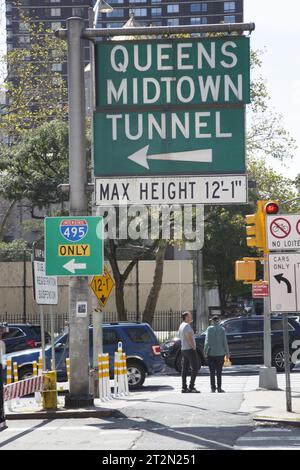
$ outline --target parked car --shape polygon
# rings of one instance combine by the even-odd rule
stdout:
[[[110,376],[113,377],[114,358],[114,354],[117,349],[118,342],[121,341],[127,356],[127,365],[129,386],[131,390],[141,387],[145,380],[146,375],[150,375],[161,372],[164,366],[164,362],[161,357],[159,344],[154,332],[148,324],[144,323],[136,323],[118,322],[118,323],[103,324],[103,349],[104,353],[109,353],[110,365]],[[68,333],[64,333],[55,340],[55,359],[58,381],[67,381],[66,360],[69,355],[69,337]],[[41,350],[41,349],[28,350],[18,353],[8,354],[5,358],[10,358],[18,364],[19,378],[24,379],[32,376],[32,363],[38,360]],[[89,354],[90,366],[92,366],[93,350],[93,329],[90,325],[89,332]],[[51,348],[50,344],[46,349],[46,368],[50,370]]]
[[[233,364],[263,364],[263,317],[238,317],[227,319],[221,322],[222,325],[225,329],[229,347],[231,360]],[[282,318],[278,316],[271,318],[272,365],[280,372],[284,371],[284,354],[283,341]],[[164,343],[161,348],[161,353],[167,365],[179,371],[181,370],[181,354],[180,350],[181,344],[179,339],[175,338]],[[300,323],[293,318],[289,318],[289,330],[290,348],[294,340],[300,340]],[[195,337],[199,359],[201,365],[206,365],[206,360],[203,352],[205,339],[205,332]],[[292,369],[295,364],[291,364]]]
[[[11,353],[17,351],[24,350],[30,348],[36,348],[41,346],[41,329],[39,325],[25,324],[7,324],[8,332],[3,334],[2,339],[5,343],[6,353]],[[51,341],[50,335],[45,331],[45,342],[48,343]]]

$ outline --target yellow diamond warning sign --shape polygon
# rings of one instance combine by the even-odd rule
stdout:
[[[106,304],[112,291],[114,286],[114,282],[106,266],[104,268],[104,274],[101,276],[94,276],[91,282],[90,286],[96,296],[101,307],[104,307]]]

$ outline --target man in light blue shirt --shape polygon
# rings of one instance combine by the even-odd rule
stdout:
[[[225,356],[229,357],[229,350],[225,330],[220,324],[220,320],[218,316],[214,316],[212,320],[212,325],[208,327],[206,333],[204,349],[204,353],[208,359],[208,363],[210,371],[211,390],[213,394],[216,390],[215,375],[217,375],[217,389],[219,393],[224,393],[224,390],[222,388],[222,370]]]
[[[195,387],[195,382],[199,366],[198,357],[196,349],[196,345],[194,337],[194,332],[191,326],[193,319],[192,314],[187,311],[182,313],[182,322],[179,328],[179,337],[181,341],[182,369],[182,393],[200,393]],[[190,367],[191,369],[191,379],[189,387],[187,387],[187,376]]]

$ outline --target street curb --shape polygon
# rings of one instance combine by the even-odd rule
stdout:
[[[258,425],[263,425],[263,423],[272,424],[284,425],[287,426],[300,427],[300,418],[295,419],[291,418],[292,419],[284,418],[279,418],[267,416],[254,416],[253,419]]]
[[[8,413],[5,416],[6,420],[42,420],[49,419],[47,420],[61,419],[100,418],[105,418],[115,416],[117,410],[111,409],[95,409],[73,410],[68,410],[63,409],[59,410],[40,411],[32,412]]]

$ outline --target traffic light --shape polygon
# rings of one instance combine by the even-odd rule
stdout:
[[[266,215],[273,215],[277,214],[279,210],[279,206],[277,201],[270,201],[262,200],[257,202],[257,211],[255,214],[247,215],[246,218],[246,222],[247,246],[251,247],[255,247],[260,250],[267,251],[266,230]]]
[[[235,262],[235,280],[238,281],[255,281],[256,279],[256,261],[254,260],[240,260]]]

